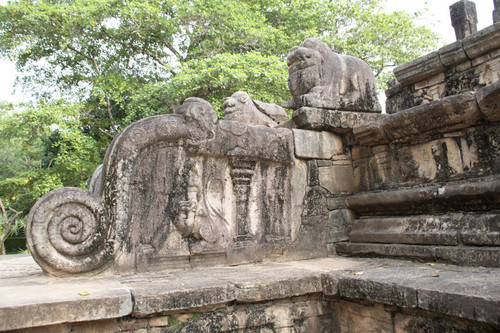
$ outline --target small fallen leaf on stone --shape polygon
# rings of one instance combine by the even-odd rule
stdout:
[[[354,272],[353,275],[362,275],[365,273],[363,272]]]
[[[439,277],[439,274],[433,274],[432,277]]]
[[[86,291],[83,291],[78,293],[80,296],[86,296],[90,295],[90,293]]]
[[[435,266],[435,263],[429,263],[426,265],[431,266]]]

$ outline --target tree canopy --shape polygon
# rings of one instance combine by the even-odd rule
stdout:
[[[32,99],[33,104],[14,111],[7,105],[0,105],[1,144],[9,147],[2,151],[2,158],[7,161],[0,169],[0,198],[12,194],[8,204],[26,212],[34,201],[45,192],[59,186],[83,186],[102,157],[106,146],[117,132],[136,120],[152,115],[169,112],[189,96],[202,97],[209,101],[220,114],[223,98],[239,90],[247,91],[254,99],[280,104],[288,99],[286,56],[289,49],[309,37],[316,37],[324,41],[337,52],[358,57],[369,63],[377,76],[380,89],[391,75],[388,68],[404,63],[436,47],[437,37],[429,29],[415,24],[419,14],[410,15],[402,12],[387,13],[382,7],[384,0],[76,0],[17,0],[0,7],[0,56],[14,60],[20,73],[19,84]],[[11,202],[24,197],[18,206]]]

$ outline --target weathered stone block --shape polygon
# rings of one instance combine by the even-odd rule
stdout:
[[[354,129],[354,133],[361,145],[373,146],[379,144],[385,144],[390,140],[400,142],[407,142],[425,138],[435,133],[445,133],[472,126],[480,119],[480,113],[476,103],[474,94],[470,93],[464,93],[464,94],[448,97],[422,105],[411,108],[388,116],[383,120],[377,123],[368,124]]]
[[[353,132],[360,145],[365,146],[370,146],[378,144],[385,144],[389,142],[389,139],[387,135],[384,131],[382,127],[383,123],[382,121],[370,123],[361,126],[353,128]]]
[[[336,244],[336,252],[341,255],[360,256],[395,257],[396,258],[409,258],[421,260],[435,261],[438,260],[459,265],[497,267],[499,267],[500,259],[498,248],[492,247],[470,247],[448,246],[421,245],[393,244],[340,242]]]
[[[467,55],[470,59],[474,59],[495,49],[500,48],[500,23],[496,23],[478,32],[463,39],[463,46],[465,51]]]
[[[353,161],[359,160],[363,158],[369,157],[371,155],[371,151],[369,147],[363,146],[356,146],[354,147],[353,147],[351,152]],[[355,131],[357,129],[356,127]]]
[[[392,333],[393,329],[391,313],[384,310],[383,306],[379,305],[367,306],[349,302],[342,301],[337,304],[337,316],[340,328],[340,332],[383,332]]]
[[[447,245],[458,245],[458,233],[459,225],[462,217],[461,213],[450,216],[428,216],[406,217],[390,217],[372,218],[356,219],[352,225],[349,235],[349,240],[353,242],[368,243],[372,242],[377,243],[422,244]]]
[[[478,121],[480,117],[479,111],[473,94],[469,93],[465,93],[460,95],[448,97],[403,111],[390,116],[383,122],[382,126],[383,130],[391,140],[404,141],[412,140],[416,136],[421,136],[431,132],[445,133],[470,126]]]
[[[354,193],[354,177],[353,172],[352,165],[349,161],[345,161],[340,164],[337,164],[330,167],[318,167],[318,174],[319,182],[320,186],[324,188],[334,195]]]
[[[299,231],[296,239],[285,252],[285,258],[291,258],[296,260],[326,257],[327,255],[326,229],[328,217],[327,215],[319,215],[321,216],[303,217],[303,223]]]
[[[478,160],[477,156],[472,156],[468,154],[469,150],[464,149],[459,145],[455,139],[448,138],[443,140],[437,140],[422,144],[402,147],[398,152],[402,177],[406,181],[419,178],[429,180],[442,180],[450,178],[450,176],[464,173],[464,163],[468,166],[472,163],[476,163]],[[467,145],[466,141],[461,143]]]
[[[498,81],[481,89],[476,92],[476,97],[481,113],[486,120],[491,122],[495,122],[500,121],[500,81]]]
[[[304,208],[302,212],[302,216],[315,216],[322,215],[320,216],[326,215],[328,210],[326,204],[326,190],[319,186],[307,187],[306,193],[304,197]]]
[[[236,284],[236,301],[245,303],[258,302],[269,300],[280,299],[296,296],[317,293],[322,291],[321,279],[316,274],[312,274],[308,272],[304,272],[303,274],[284,274],[284,279],[281,280],[276,276],[271,279],[262,278],[257,281],[251,281]]]
[[[300,158],[319,159],[330,159],[335,155],[342,154],[343,148],[342,140],[339,136],[329,132],[320,132],[305,130],[293,129],[295,148],[295,155]]]
[[[435,316],[431,317],[426,317],[418,315],[408,315],[401,313],[396,313],[394,317],[394,333],[421,332],[440,332],[444,333],[461,332],[479,333],[494,332],[493,328],[486,325],[480,325],[478,322],[466,324],[462,322],[450,320],[450,318],[443,318]]]
[[[459,40],[455,42],[447,45],[438,50],[440,61],[445,67],[450,68],[468,60],[468,58],[463,48],[462,42],[463,41]]]
[[[356,272],[363,275],[345,275],[340,278],[338,283],[339,293],[342,298],[368,300],[379,303],[398,306],[406,308],[415,308],[418,306],[417,297],[417,289],[403,285],[402,281],[417,277],[414,272],[409,273],[401,272],[394,272],[389,270],[385,272],[378,271],[360,272]]]
[[[191,278],[180,281],[157,280],[153,283],[148,284],[142,283],[126,283],[134,300],[134,307],[132,313],[135,317],[144,317],[154,313],[173,312],[188,309],[227,303],[235,299],[235,288],[232,284],[216,279],[206,277],[202,279]],[[197,290],[196,294],[192,294],[192,290]]]
[[[148,323],[149,327],[165,327],[170,325],[171,317],[169,316],[158,316],[160,317],[156,317],[150,318]]]
[[[402,65],[395,68],[394,73],[398,81],[403,84],[409,85],[422,80],[432,75],[442,72],[444,72],[445,68],[441,62],[437,51],[435,51]]]
[[[443,313],[462,318],[486,323],[499,324],[500,294],[499,290],[493,291],[490,284],[495,282],[479,273],[465,276],[459,272],[447,272],[441,271],[438,278],[427,277],[426,279],[420,279],[416,285],[419,289],[418,294],[418,305],[421,309]],[[474,286],[473,290],[470,288]]]
[[[496,214],[485,214],[477,215],[469,214],[462,219],[462,229],[460,233],[460,236],[464,244],[470,245],[489,246],[500,246],[500,215]]]
[[[292,118],[298,128],[313,130],[327,130],[336,133],[346,133],[350,131],[354,128],[378,120],[383,119],[386,115],[375,113],[355,112],[321,109],[319,108],[303,107],[294,111]]]
[[[486,177],[475,181],[465,182],[449,183],[442,186],[428,186],[409,189],[393,190],[381,192],[367,192],[354,195],[346,198],[347,207],[352,209],[358,213],[369,215],[394,215],[419,214],[469,210],[492,210],[500,207],[500,197],[497,195],[500,191],[500,179],[497,177]]]
[[[329,198],[331,197],[327,198],[327,206],[328,210],[333,210],[342,209],[346,208],[345,197],[343,197]]]
[[[472,66],[474,67],[478,67],[483,64],[487,62],[487,61],[491,59],[491,57],[489,53],[487,53],[483,55],[473,59],[472,62]]]
[[[434,261],[436,260],[435,247],[433,246],[406,245],[400,244],[386,244],[364,243],[358,243],[340,242],[336,244],[336,250],[338,254],[354,256],[373,256],[388,257],[411,258],[421,260],[427,260]]]
[[[489,61],[475,68],[475,72],[477,73],[478,81],[478,85],[482,86],[491,84],[500,80],[500,59],[498,58]]]
[[[91,321],[122,317],[131,314],[133,305],[131,296],[126,288],[116,281],[81,281],[58,281],[54,283],[41,282],[24,286],[12,285],[3,283],[0,287],[0,319],[0,330],[10,330],[25,327],[34,327],[61,323]]]
[[[435,252],[438,259],[458,265],[468,265],[492,267],[500,267],[500,252],[498,247],[437,247]]]
[[[329,212],[327,228],[327,242],[331,243],[348,240],[348,233],[347,235],[348,226],[353,223],[354,219],[354,214],[351,210],[345,209],[340,209]]]
[[[414,89],[417,90],[434,86],[440,83],[444,83],[445,79],[445,74],[444,72],[440,72],[414,84]]]

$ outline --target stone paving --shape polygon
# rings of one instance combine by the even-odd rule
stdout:
[[[45,276],[30,256],[10,256],[0,259],[0,330],[6,330],[70,322],[89,321],[123,317],[129,315],[140,318],[158,314],[228,304],[232,302],[241,303],[259,302],[313,294],[322,294],[328,297],[339,297],[345,300],[360,299],[397,307],[429,311],[496,326],[500,325],[500,268],[464,267],[434,263],[417,263],[403,260],[385,259],[368,259],[336,257],[281,263],[270,263],[151,273],[124,276],[83,278],[57,278]]]

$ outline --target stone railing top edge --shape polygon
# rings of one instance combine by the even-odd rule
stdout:
[[[448,97],[413,107],[397,113],[388,115],[380,120],[356,127],[352,130],[360,145],[365,146],[372,146],[384,144],[391,142],[399,142],[422,141],[434,134],[441,134],[448,133],[473,126],[482,120],[489,123],[500,122],[500,114],[497,109],[500,102],[500,80],[473,92],[468,92]]]
[[[408,85],[412,84],[432,75],[442,72],[451,67],[468,60],[472,60],[500,47],[500,22],[498,22],[474,34],[445,46],[437,50],[395,68],[394,73],[398,81],[403,84]]]

